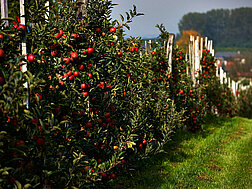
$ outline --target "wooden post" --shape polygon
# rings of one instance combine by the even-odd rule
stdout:
[[[219,76],[218,71],[218,65],[220,61],[221,60],[217,59],[215,64],[216,68],[216,77],[218,77]]]
[[[148,50],[147,47],[147,41],[145,41],[145,54],[147,55]]]
[[[208,40],[207,45],[207,49],[210,50],[210,40]]]
[[[190,35],[189,48],[189,63],[190,69],[191,79],[193,77],[192,72],[192,46],[191,41],[191,37]]]
[[[25,24],[25,11],[24,0],[20,0],[20,24],[26,25]],[[25,37],[21,44],[22,48],[22,55],[25,55],[26,57],[27,53],[26,44],[26,40]],[[25,72],[27,71],[27,64],[23,64],[22,67],[22,71]]]
[[[232,91],[235,96],[236,85],[235,81],[232,80]]]
[[[201,36],[200,45],[200,59],[201,59],[203,55],[202,56],[203,52],[203,38]]]
[[[199,71],[200,62],[199,49],[199,37],[198,35],[195,41],[195,47],[194,52],[195,56],[194,54],[195,60],[195,74],[197,78],[199,74],[198,75]]]
[[[169,36],[167,40],[166,53],[166,57],[168,60],[169,56]]]
[[[1,19],[7,18],[8,16],[8,5],[7,0],[1,0]],[[5,22],[5,27],[8,27],[9,24],[7,20],[3,21]]]
[[[213,57],[214,55],[213,42],[213,40],[210,40],[210,52],[212,55]]]
[[[47,21],[49,17],[49,8],[50,4],[48,0],[45,5],[47,10],[46,12],[45,19]]]
[[[151,42],[153,41],[149,40],[148,44],[149,42],[149,48],[151,52],[152,47],[151,46]]]
[[[196,70],[195,65],[195,39],[193,35],[192,37],[192,61],[193,75],[193,81],[195,86],[196,82],[196,79],[195,74]]]
[[[236,92],[238,91],[238,87],[239,83],[237,82],[235,82],[235,94],[234,94],[236,98],[240,95],[238,94],[236,97]]]
[[[223,84],[223,70],[221,66],[220,69],[220,84]]]
[[[20,24],[26,25],[25,20],[25,8],[24,1],[26,0],[20,0]],[[26,58],[27,54],[26,39],[27,38],[24,38],[21,44],[22,50],[22,56],[23,54]],[[22,62],[25,64],[22,64],[22,72],[26,72],[27,70],[27,63]],[[26,99],[24,101],[24,105],[25,103],[28,109],[29,106],[29,94],[28,94]],[[24,82],[24,87],[27,88],[28,88],[28,82],[26,82],[25,84]]]
[[[190,61],[191,71],[191,75],[194,85],[196,84],[195,73],[195,53],[194,40],[194,36],[190,36],[190,41],[189,45],[190,53]]]
[[[167,45],[169,49],[168,58],[168,62],[169,68],[168,69],[171,73],[172,71],[172,50],[174,38],[174,34],[169,34],[169,38],[168,43]]]
[[[209,48],[211,54],[212,51],[212,40],[209,40]]]
[[[205,37],[205,47],[207,50],[208,46],[208,39],[209,38]]]
[[[227,84],[227,73],[225,71],[223,75],[224,80],[224,84]]]

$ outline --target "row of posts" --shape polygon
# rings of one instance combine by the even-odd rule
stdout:
[[[197,83],[197,79],[196,79],[202,71],[202,67],[200,63],[201,60],[203,56],[203,49],[209,50],[210,54],[213,56],[215,55],[215,51],[213,48],[213,41],[208,39],[207,37],[204,38],[197,36],[198,37],[190,36],[189,49],[189,51],[187,55],[186,53],[186,58],[189,62],[190,68],[186,67],[186,73],[191,76],[192,79],[195,86]],[[220,66],[220,60],[216,59],[215,61],[216,71],[216,75],[219,79],[220,80],[220,84],[225,84],[231,89],[233,93],[236,97],[236,92],[238,91],[238,87],[241,91],[247,89],[240,84],[240,83],[235,81],[230,78],[225,70]],[[169,36],[168,40],[164,42],[164,48],[166,52],[166,57],[168,60],[168,71],[172,71],[172,48],[175,34],[169,34]],[[151,40],[148,41],[150,42],[145,41],[145,48],[146,52],[152,48],[151,45]]]

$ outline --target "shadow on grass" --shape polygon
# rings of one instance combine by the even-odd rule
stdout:
[[[192,153],[189,153],[184,150],[182,145],[185,141],[189,141],[193,138],[205,138],[215,131],[214,129],[221,127],[223,122],[228,119],[222,118],[215,119],[217,118],[210,116],[205,118],[207,125],[200,131],[193,133],[180,129],[171,137],[171,141],[167,143],[164,147],[163,151],[157,154],[140,161],[133,169],[129,169],[124,175],[120,177],[112,183],[111,188],[118,188],[122,189],[131,188],[157,188],[169,178],[169,182],[172,184],[175,183],[177,178],[173,178],[171,174],[173,169],[183,162],[189,160],[193,157]],[[196,144],[188,142],[187,149],[192,150]],[[183,187],[184,186],[178,186],[178,188]]]

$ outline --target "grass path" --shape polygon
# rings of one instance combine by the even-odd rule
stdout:
[[[120,177],[114,182],[114,188],[130,188],[157,189],[180,188],[205,188],[209,189],[214,188],[236,188],[247,189],[252,188],[252,121],[244,118],[236,117],[228,120],[214,119],[216,120],[207,120],[208,124],[204,124],[204,131],[196,134],[179,132],[174,136],[174,140],[167,145],[164,152],[156,155],[141,162],[137,171],[127,173],[133,177],[128,176]]]

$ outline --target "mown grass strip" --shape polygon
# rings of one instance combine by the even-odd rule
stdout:
[[[129,176],[124,177],[120,177],[113,183],[115,188],[139,188],[139,189],[154,188],[208,188],[252,188],[251,182],[252,178],[251,174],[252,170],[252,120],[236,117],[228,120],[218,119],[213,120],[209,123],[204,125],[204,129],[202,132],[194,134],[190,133],[179,132],[174,136],[172,141],[165,147],[165,151],[139,163],[139,167],[135,173],[132,173],[133,178],[129,179]]]

